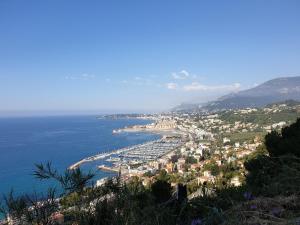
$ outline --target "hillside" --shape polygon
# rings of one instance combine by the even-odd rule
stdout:
[[[236,93],[232,93],[221,97],[215,101],[209,102],[203,105],[200,109],[202,111],[217,111],[227,109],[235,109],[251,107],[261,107],[272,103],[289,100],[300,100],[300,76],[296,77],[292,77],[278,78],[270,80],[264,83],[253,88],[241,91]],[[187,111],[187,109],[182,109],[182,106],[179,111]],[[191,105],[189,105],[189,110],[191,109]],[[174,111],[178,111],[176,107]],[[197,110],[194,107],[193,110]]]

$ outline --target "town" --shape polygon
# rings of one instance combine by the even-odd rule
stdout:
[[[37,201],[37,204],[29,207],[20,205],[21,209],[26,211],[29,216],[39,217],[35,210],[42,210],[46,216],[43,220],[56,224],[65,224],[65,221],[72,221],[73,213],[68,219],[69,212],[78,212],[72,205],[80,201],[84,211],[91,210],[89,217],[94,217],[95,208],[102,206],[109,202],[113,207],[121,201],[130,196],[139,196],[128,201],[136,201],[141,204],[140,197],[152,201],[153,197],[159,210],[165,211],[164,205],[168,205],[169,209],[187,204],[197,204],[210,198],[211,203],[215,200],[229,201],[231,206],[232,201],[240,202],[253,200],[252,193],[243,191],[241,201],[240,190],[244,190],[246,183],[247,166],[244,165],[248,160],[255,159],[255,155],[268,156],[264,141],[266,135],[273,131],[281,132],[281,129],[300,122],[300,102],[288,101],[280,103],[273,104],[260,108],[249,108],[206,113],[201,112],[197,113],[175,112],[151,115],[142,115],[138,114],[133,118],[152,119],[153,123],[146,125],[136,125],[129,127],[120,128],[116,131],[112,131],[113,135],[124,132],[156,132],[162,136],[159,140],[152,141],[88,157],[70,166],[64,176],[58,175],[56,171],[52,169],[50,164],[44,165],[38,165],[35,174],[39,179],[46,179],[53,178],[61,183],[68,193],[60,198],[55,198],[54,193],[50,191],[47,200]],[[106,163],[98,166],[99,170],[114,172],[115,176],[103,178],[89,186],[87,181],[93,178],[93,174],[81,175],[80,166],[93,161],[97,162],[101,161]],[[26,217],[8,213],[6,220],[2,220],[0,224],[23,224]],[[189,224],[201,224],[200,219],[188,218]],[[23,202],[23,198],[14,199],[11,194],[9,201],[13,203]],[[220,197],[220,190],[231,193],[226,198]],[[84,205],[78,196],[91,196],[91,199],[86,198]],[[291,183],[291,191],[298,190],[299,186]],[[123,209],[131,210],[132,205]],[[207,224],[219,224],[219,222],[215,223],[208,222]],[[212,220],[215,220],[215,216],[211,216]],[[265,193],[269,195],[270,189]],[[14,207],[12,204],[7,207]],[[265,179],[265,175],[260,179]],[[259,180],[259,184],[263,181]],[[279,189],[279,193],[283,192]]]
[[[208,185],[222,182],[228,185],[239,186],[244,182],[244,172],[245,174],[244,162],[247,157],[252,154],[263,145],[263,137],[269,132],[273,130],[279,130],[295,121],[300,115],[300,104],[293,101],[287,101],[287,102],[269,105],[262,108],[249,108],[234,110],[229,110],[213,113],[192,113],[174,112],[166,114],[154,115],[139,115],[135,118],[148,118],[155,119],[152,124],[139,126],[139,125],[119,129],[118,132],[135,132],[142,131],[157,132],[162,134],[162,140],[151,142],[131,147],[112,157],[107,157],[106,161],[113,162],[112,167],[101,165],[99,169],[115,171],[119,173],[124,181],[128,181],[133,177],[137,177],[142,180],[144,185],[150,185],[163,170],[169,176],[172,186],[176,186],[179,182],[187,185],[188,194],[193,196],[203,184]],[[98,185],[102,185],[107,178],[97,181]]]

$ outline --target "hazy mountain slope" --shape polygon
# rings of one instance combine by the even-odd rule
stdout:
[[[176,112],[188,112],[199,111],[201,109],[202,105],[200,104],[184,103],[181,104],[173,108],[171,111]]]
[[[264,83],[253,88],[224,96],[215,101],[209,102],[202,107],[201,106],[201,110],[208,111],[220,110],[225,109],[233,109],[249,107],[259,107],[264,106],[271,103],[288,100],[300,100],[300,76],[296,77],[290,77],[278,78],[270,80]]]

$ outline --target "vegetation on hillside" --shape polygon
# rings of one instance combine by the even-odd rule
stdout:
[[[274,131],[265,136],[265,145],[258,148],[256,152],[247,157],[245,164],[245,184],[235,188],[227,182],[221,180],[210,184],[204,184],[197,190],[202,194],[188,201],[184,193],[177,192],[171,187],[170,182],[173,178],[165,172],[159,173],[150,185],[144,186],[138,178],[133,178],[128,182],[123,182],[118,178],[109,179],[104,186],[98,187],[91,186],[92,173],[85,174],[80,169],[68,171],[62,175],[58,174],[50,165],[37,165],[35,175],[38,179],[54,179],[62,186],[64,193],[58,201],[54,198],[55,191],[50,188],[47,195],[41,199],[31,195],[20,196],[16,197],[11,193],[2,200],[1,211],[20,221],[26,221],[30,224],[52,225],[58,222],[53,219],[54,213],[60,211],[64,216],[64,224],[93,225],[118,225],[122,224],[133,225],[177,225],[252,224],[299,224],[300,218],[300,118],[295,123],[287,127],[283,128],[281,132]],[[232,178],[235,165],[227,165],[220,168],[213,162],[209,169],[216,173],[221,173]]]
[[[258,124],[260,128],[265,125],[268,125],[279,122],[284,121],[291,123],[297,119],[300,115],[300,111],[299,102],[290,100],[284,102],[276,103],[268,105],[262,108],[258,108],[246,114],[236,113],[230,110],[226,111],[220,113],[220,119],[229,123],[234,124],[237,120],[245,123],[249,123]]]

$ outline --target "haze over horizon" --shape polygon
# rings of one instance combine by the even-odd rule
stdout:
[[[154,112],[167,110],[183,102],[205,102],[229,93],[249,88],[273,78],[300,75],[300,26],[300,2],[296,0],[281,1],[275,0],[266,2],[258,1],[145,1],[112,1],[106,2],[92,1],[86,2],[60,1],[0,1],[0,25],[1,29],[0,42],[0,115],[51,114],[118,112]]]

